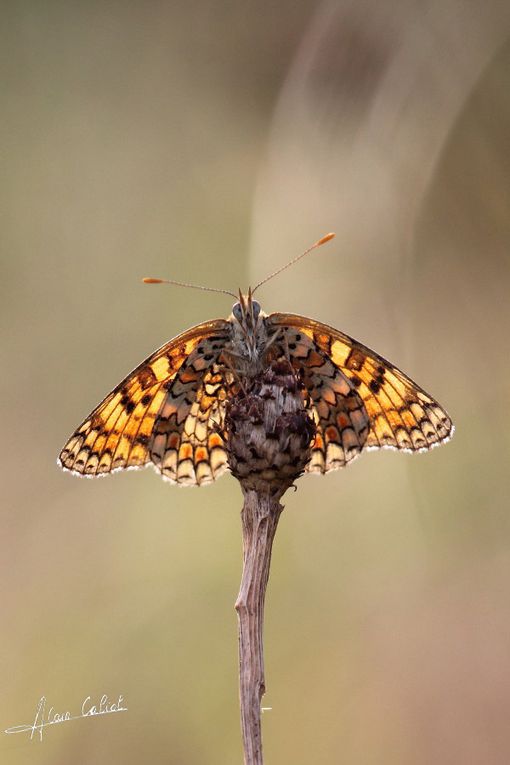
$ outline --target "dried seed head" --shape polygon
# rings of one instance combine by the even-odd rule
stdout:
[[[243,381],[246,386],[228,401],[225,422],[225,439],[228,455],[229,466],[234,476],[239,480],[244,491],[252,490],[280,498],[302,473],[311,455],[310,447],[316,432],[315,423],[306,410],[303,385],[287,360],[281,359],[273,362],[265,371],[248,381]]]

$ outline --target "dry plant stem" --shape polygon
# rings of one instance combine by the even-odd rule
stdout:
[[[272,545],[278,522],[283,507],[276,498],[251,489],[244,491],[244,505],[242,511],[243,553],[243,570],[240,590],[235,607],[238,615],[239,631],[239,658],[241,718],[245,765],[263,765],[261,726],[261,700],[265,690],[263,643],[263,625],[265,593],[269,575]]]

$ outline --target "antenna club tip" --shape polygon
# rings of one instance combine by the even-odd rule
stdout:
[[[322,238],[318,240],[317,245],[318,246],[320,246],[328,242],[336,236],[335,232],[330,232],[322,237]]]
[[[162,283],[163,280],[155,278],[149,277],[144,277],[142,280],[143,283],[148,284],[158,284]]]

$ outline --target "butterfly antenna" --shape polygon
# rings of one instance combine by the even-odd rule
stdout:
[[[145,277],[141,280],[146,284],[159,284],[163,283],[183,287],[218,293],[227,294],[237,299],[236,294],[225,289],[215,288],[198,285],[172,280],[162,279],[149,277]]]
[[[276,270],[257,284],[251,293],[253,295],[258,288],[297,262],[310,253],[310,252],[328,242],[335,237],[335,233],[328,233],[321,238],[301,254],[294,258],[285,265]]]

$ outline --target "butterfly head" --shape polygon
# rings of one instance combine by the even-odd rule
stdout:
[[[232,315],[239,324],[251,329],[255,329],[258,323],[261,312],[261,308],[260,303],[252,298],[251,287],[246,295],[239,290],[239,300],[233,306],[232,311]]]

